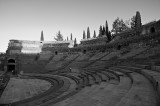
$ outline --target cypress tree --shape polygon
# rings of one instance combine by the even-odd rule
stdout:
[[[99,37],[102,37],[102,26],[100,26],[99,33]]]
[[[75,37],[74,44],[77,44],[77,41]]]
[[[78,46],[77,45],[77,41],[75,37],[74,43],[74,47]]]
[[[72,32],[71,35],[70,39],[72,40]]]
[[[106,19],[106,24],[105,25],[106,29],[105,27],[106,33],[105,31],[106,37],[108,35],[109,31],[108,27],[108,23]]]
[[[106,33],[105,28],[103,25],[102,34],[103,35],[105,35],[105,31]]]
[[[135,27],[138,28],[142,26],[141,20],[141,16],[139,11],[136,12],[135,23]]]
[[[83,39],[86,39],[86,35],[84,30],[83,33]]]
[[[87,31],[87,39],[90,38],[90,31],[88,26]]]
[[[111,42],[111,32],[109,31],[107,37],[109,42],[110,40]]]
[[[96,33],[94,29],[94,33],[93,38],[96,38]]]
[[[68,40],[68,35],[67,37],[67,42]]]
[[[44,41],[43,30],[41,32],[41,37],[40,41]]]

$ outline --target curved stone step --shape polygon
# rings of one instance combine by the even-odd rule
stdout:
[[[78,78],[76,76],[65,73],[62,73],[58,75],[63,76],[64,76],[69,78],[75,81],[77,85],[77,87],[75,89],[79,88],[78,87],[78,84],[80,84],[80,82]]]
[[[86,73],[88,76],[89,82],[89,86],[93,85],[94,83],[95,85],[96,80],[94,76],[93,77],[92,73],[85,71],[83,72]]]
[[[159,104],[159,98],[155,91],[153,86],[148,79],[144,75],[139,72],[140,73],[137,73],[138,69],[138,68],[129,67],[121,66],[123,67],[118,67],[119,69],[120,70],[128,72],[128,70],[132,70],[134,72],[130,73],[129,73],[133,79],[133,83],[132,87],[130,91],[121,101],[118,105],[118,106],[121,105],[119,106],[123,105],[126,106],[131,105],[135,105],[140,103],[144,105],[155,106]],[[138,98],[140,99],[135,99]]]
[[[101,77],[101,80],[106,82],[107,80],[108,82],[108,76],[107,76],[104,74],[100,72],[95,73],[100,76],[98,77]]]
[[[92,74],[92,75],[95,79],[95,83],[98,84],[102,83],[101,82],[101,77],[100,76],[96,74],[97,73],[90,70],[87,71]]]
[[[124,97],[126,93],[127,93],[130,88],[131,84],[131,82],[128,77],[121,77],[121,82],[117,85],[104,82],[103,82],[99,85],[92,85],[94,86],[87,88],[89,87],[87,87],[83,89],[78,93],[72,97],[69,98],[64,101],[59,102],[61,103],[54,104],[54,106],[69,106],[71,105],[76,106],[74,105],[79,106],[90,106],[94,105],[105,106],[114,106],[111,104],[115,103],[115,104],[120,101],[122,97]]]

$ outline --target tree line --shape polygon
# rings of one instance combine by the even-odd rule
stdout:
[[[111,42],[112,36],[112,34],[118,34],[118,33],[132,29],[138,28],[141,27],[142,23],[141,22],[141,16],[139,10],[138,12],[137,10],[136,15],[134,15],[131,19],[123,21],[125,20],[121,19],[118,17],[115,19],[112,25],[112,29],[113,30],[109,31],[107,19],[104,26],[100,25],[99,32],[98,36],[97,34],[96,36],[96,31],[94,30],[93,38],[102,37],[106,36],[109,42],[110,40]],[[86,34],[84,29],[83,32],[83,39],[87,39],[91,38],[90,31],[89,27],[87,27],[87,32]],[[63,38],[63,36],[59,30],[58,32],[54,38],[57,41],[61,41],[65,40]],[[72,39],[72,34],[71,32],[70,39],[71,41]],[[76,37],[74,41],[76,42]],[[67,39],[68,41],[68,37],[67,35]]]
[[[124,20],[119,18],[119,17],[116,18],[112,25],[113,29],[112,27],[112,32],[115,34],[125,31],[132,29],[133,29],[141,27],[142,23],[141,22],[141,16],[139,10],[138,12],[137,10],[136,15],[134,15],[131,19],[124,21]]]

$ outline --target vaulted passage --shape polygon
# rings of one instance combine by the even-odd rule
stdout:
[[[13,73],[11,74],[15,74],[15,65],[8,65],[7,69],[9,69],[6,71],[11,72]]]
[[[14,59],[10,59],[8,60],[7,71],[9,72],[13,74],[13,75],[16,74],[15,69],[15,60]]]
[[[10,59],[9,58],[8,63],[15,63],[15,60],[14,59]]]
[[[155,28],[153,26],[150,30],[151,33],[155,33]]]

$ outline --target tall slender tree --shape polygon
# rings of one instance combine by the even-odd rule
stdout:
[[[77,41],[75,37],[74,44],[77,44]]]
[[[77,41],[75,37],[74,43],[74,47],[78,46],[77,45]]]
[[[96,33],[94,29],[94,33],[93,38],[96,38]]]
[[[87,39],[90,38],[90,31],[88,26],[87,31]]]
[[[109,42],[110,40],[111,42],[112,37],[111,39],[111,32],[109,30],[107,37]]]
[[[106,36],[107,36],[109,31],[108,27],[108,23],[106,19],[105,28],[106,32]]]
[[[72,34],[71,32],[70,38],[72,41]]]
[[[142,26],[141,20],[141,16],[139,11],[136,12],[135,23],[135,27],[138,28]]]
[[[105,35],[106,31],[105,32],[105,27],[103,25],[102,34],[103,35]]]
[[[99,37],[102,37],[102,26],[100,26],[99,31]]]
[[[83,33],[83,39],[86,39],[86,35],[84,30]]]
[[[68,40],[68,35],[67,37],[67,42]]]
[[[43,30],[41,32],[41,37],[40,41],[44,41]]]

